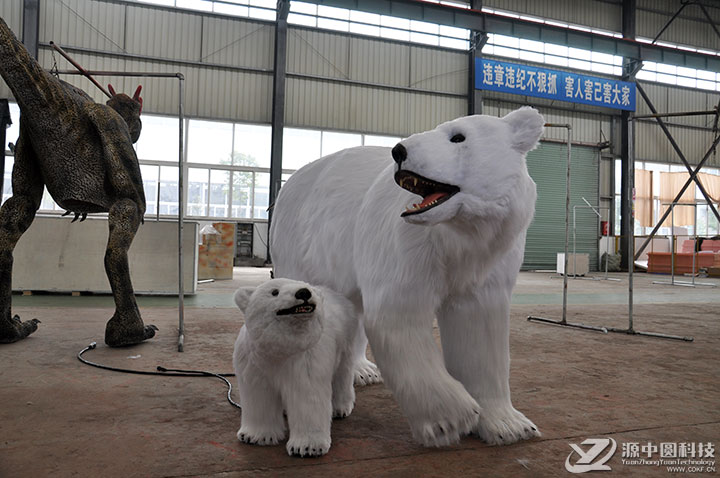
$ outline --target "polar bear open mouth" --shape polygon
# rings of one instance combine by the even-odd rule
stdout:
[[[460,191],[459,187],[438,182],[421,176],[410,171],[401,169],[395,173],[394,178],[397,184],[401,187],[415,194],[422,195],[423,199],[419,204],[414,204],[401,214],[402,217],[422,213],[439,205],[451,198],[455,194]]]
[[[276,315],[280,316],[289,315],[297,315],[310,314],[314,312],[316,307],[314,303],[305,302],[305,303],[292,307],[277,311]]]

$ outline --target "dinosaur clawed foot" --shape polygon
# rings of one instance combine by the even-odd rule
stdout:
[[[77,212],[74,212],[75,216],[73,220],[71,222],[73,223],[77,221],[80,216],[80,222],[84,221],[87,217],[87,213],[85,212],[81,213]],[[67,211],[61,216],[67,216],[73,213],[72,211]]]
[[[116,314],[107,324],[105,335],[105,343],[111,347],[118,347],[134,345],[138,344],[148,339],[153,338],[159,329],[154,325],[144,325],[141,319],[129,321],[124,321]]]
[[[22,340],[37,330],[40,321],[37,319],[33,319],[23,322],[17,314],[11,318],[0,320],[0,343],[10,343]]]

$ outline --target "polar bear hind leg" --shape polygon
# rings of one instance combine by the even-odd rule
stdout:
[[[512,406],[510,394],[509,379],[510,356],[509,349],[509,313],[511,292],[517,275],[520,265],[516,258],[506,258],[495,267],[496,274],[491,274],[483,286],[465,294],[448,298],[439,310],[438,319],[446,367],[452,376],[461,382],[482,409],[478,425],[472,430],[490,445],[508,444],[541,435],[536,426]]]
[[[363,326],[363,322],[361,319],[353,342],[352,353],[354,361],[354,385],[361,386],[370,385],[376,383],[382,383],[383,380],[380,372],[374,363],[367,359],[367,352],[368,340]]]
[[[350,415],[353,409],[355,401],[355,393],[353,384],[355,373],[355,363],[353,351],[347,350],[342,353],[339,364],[333,376],[332,391],[332,398],[333,418],[344,418]]]

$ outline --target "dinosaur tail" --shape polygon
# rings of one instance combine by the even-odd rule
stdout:
[[[53,94],[59,86],[54,84],[53,79],[38,63],[29,53],[25,47],[16,37],[1,17],[0,20],[0,74],[7,84],[21,107],[32,109],[48,103],[50,99],[49,95]]]

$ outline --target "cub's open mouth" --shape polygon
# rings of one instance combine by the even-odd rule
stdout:
[[[394,178],[397,184],[401,187],[415,194],[422,196],[423,200],[418,204],[414,204],[401,214],[402,217],[422,213],[439,205],[446,201],[455,194],[460,191],[459,187],[438,182],[421,176],[410,171],[400,169],[395,173]]]
[[[289,308],[277,311],[276,315],[280,316],[289,315],[296,315],[309,314],[313,313],[316,307],[314,303],[305,302],[305,303]]]

